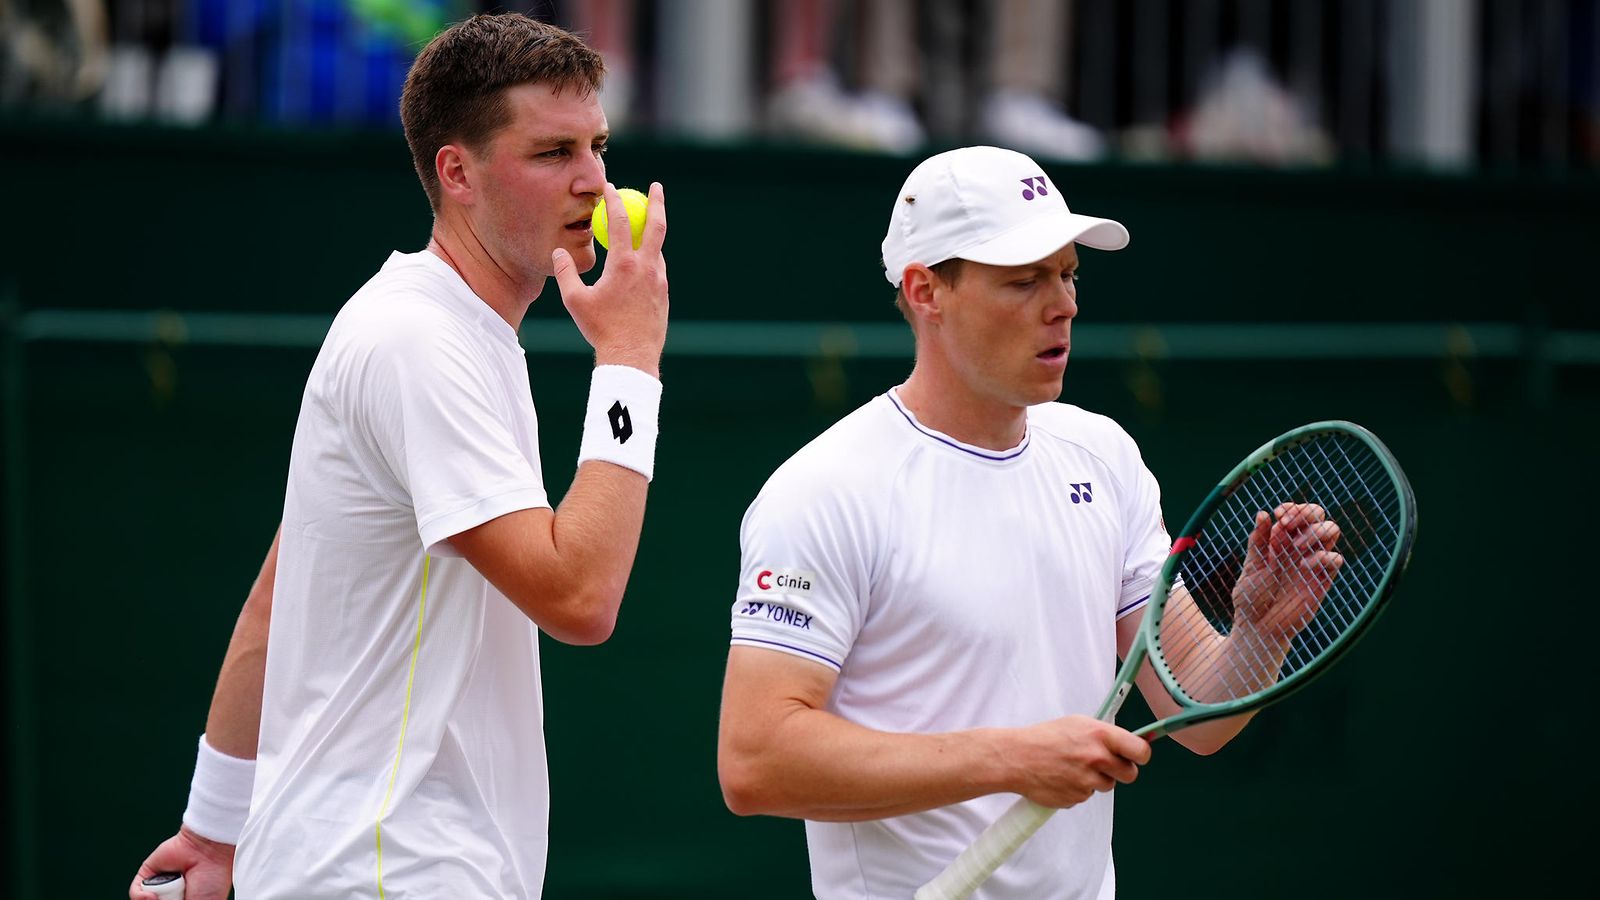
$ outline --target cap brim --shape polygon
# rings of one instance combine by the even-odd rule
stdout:
[[[1112,220],[1069,213],[1056,213],[1028,220],[994,238],[952,256],[983,264],[1009,266],[1033,263],[1053,254],[1069,243],[1077,243],[1097,249],[1111,251],[1123,249],[1129,242],[1129,233],[1121,223]]]

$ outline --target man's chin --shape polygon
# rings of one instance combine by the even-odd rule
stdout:
[[[1064,392],[1064,378],[1058,377],[1051,381],[1037,385],[1033,391],[1027,405],[1035,405],[1057,401]]]
[[[580,274],[588,272],[593,269],[597,262],[597,254],[592,240],[580,242],[572,242],[565,246],[572,258],[577,270]]]

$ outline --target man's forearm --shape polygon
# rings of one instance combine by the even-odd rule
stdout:
[[[276,535],[261,570],[244,603],[228,646],[207,717],[206,740],[218,752],[240,759],[254,759],[257,755],[267,645],[279,544],[279,539]]]
[[[589,601],[611,605],[613,618],[627,584],[639,545],[649,483],[638,473],[604,461],[589,461],[581,464],[573,483],[556,512],[553,524],[553,542],[565,568],[584,580]]]
[[[786,713],[753,753],[730,747],[724,753],[723,789],[731,809],[738,813],[774,815],[822,821],[863,821],[910,814],[1010,789],[1007,757],[1000,729],[985,729],[937,734],[894,734],[867,729],[823,710],[800,707]]]

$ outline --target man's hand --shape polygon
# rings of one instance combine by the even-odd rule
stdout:
[[[1270,514],[1258,511],[1254,528],[1249,537],[1245,562],[1233,593],[1236,627],[1250,629],[1265,642],[1286,644],[1312,619],[1342,566],[1344,557],[1334,550],[1341,533],[1337,524],[1327,519],[1325,509],[1313,504],[1282,504]]]
[[[584,338],[595,348],[597,365],[613,364],[631,366],[657,377],[667,327],[668,283],[662,248],[667,230],[663,188],[659,183],[651,183],[644,233],[639,248],[633,249],[628,214],[613,185],[609,183],[604,187],[610,247],[602,275],[593,286],[584,284],[569,253],[557,248],[552,255],[554,274],[564,303]]]
[[[158,846],[140,867],[129,888],[129,900],[155,900],[157,896],[143,889],[142,880],[162,872],[177,872],[183,875],[185,884],[185,900],[226,900],[231,887],[235,846],[204,839],[183,825],[178,833]]]
[[[1042,806],[1064,808],[1084,802],[1097,792],[1111,791],[1118,783],[1132,783],[1138,775],[1138,767],[1150,761],[1151,748],[1148,742],[1117,726],[1082,715],[1074,715],[1041,723],[1015,732],[1007,755],[1018,768],[1016,792]]]

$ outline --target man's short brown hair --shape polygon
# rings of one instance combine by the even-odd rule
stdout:
[[[510,122],[511,110],[505,99],[506,88],[527,83],[547,84],[558,92],[572,88],[586,94],[599,89],[604,73],[603,58],[572,33],[517,13],[476,15],[442,31],[420,52],[409,71],[400,102],[401,119],[415,167],[435,212],[439,208],[440,188],[434,160],[441,146],[458,142],[475,149],[483,147],[498,129]]]
[[[961,273],[965,260],[958,258],[951,258],[929,266],[931,272],[947,285],[954,286]],[[912,320],[908,302],[905,297],[903,285],[896,290],[895,303],[897,308],[909,324]]]

